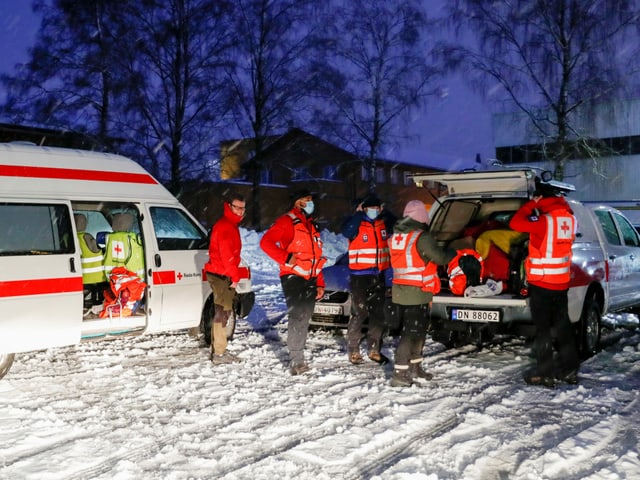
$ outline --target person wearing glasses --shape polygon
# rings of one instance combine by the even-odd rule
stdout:
[[[238,193],[233,193],[228,196],[223,206],[223,215],[212,227],[210,236],[209,259],[204,268],[207,280],[213,292],[214,306],[214,314],[211,324],[211,360],[214,365],[239,362],[240,358],[227,350],[227,341],[226,328],[227,322],[232,312],[233,302],[240,277],[241,248],[242,244],[239,229],[239,225],[245,215],[246,209],[246,204],[244,196]]]

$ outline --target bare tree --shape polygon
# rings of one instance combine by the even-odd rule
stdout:
[[[315,47],[313,31],[313,18],[314,0],[236,0],[237,11],[235,27],[236,39],[234,56],[235,64],[227,70],[227,77],[234,93],[236,127],[241,137],[253,139],[253,157],[247,168],[253,185],[251,202],[253,206],[252,224],[257,230],[261,229],[259,186],[263,169],[262,158],[266,137],[281,129],[287,128],[298,119],[302,100],[310,93],[309,82],[313,81],[309,69],[309,62]]]
[[[637,2],[633,0],[515,0],[505,2],[489,2],[482,0],[455,0],[449,4],[452,22],[460,32],[473,32],[473,38],[467,39],[466,46],[450,46],[442,49],[442,54],[453,67],[462,69],[474,86],[482,91],[496,91],[527,115],[532,127],[540,138],[545,157],[554,161],[556,178],[563,179],[565,161],[585,150],[584,146],[588,144],[577,127],[580,110],[596,102],[614,97],[625,85],[627,67],[633,64],[634,50],[637,55],[637,30],[640,18]],[[634,47],[628,49],[627,38],[632,38]]]
[[[223,68],[227,66],[234,33],[230,23],[233,3],[223,0],[140,0],[125,13],[124,18],[134,32],[127,53],[123,52],[127,65],[130,82],[127,100],[129,138],[146,152],[152,163],[151,170],[157,172],[169,171],[168,185],[175,193],[183,179],[201,176],[206,169],[206,163],[217,157],[219,136],[217,132],[229,119],[224,116],[230,111],[229,91],[223,77]]]
[[[8,92],[5,111],[14,121],[64,129],[74,129],[92,134],[101,145],[110,145],[114,114],[113,100],[126,89],[126,83],[118,71],[114,61],[118,40],[123,35],[124,27],[120,21],[121,9],[127,9],[130,2],[126,0],[89,0],[81,2],[70,0],[57,0],[53,2],[39,0],[34,3],[34,11],[41,16],[42,21],[35,44],[30,50],[30,60],[12,76],[8,75],[1,78]]]
[[[430,24],[419,0],[398,0],[391,2],[373,2],[366,0],[337,0],[331,13],[331,20],[326,22],[327,55],[318,65],[319,75],[325,80],[320,94],[325,103],[319,105],[316,119],[322,129],[349,146],[359,157],[364,159],[368,173],[369,189],[372,193],[376,187],[376,161],[384,147],[391,147],[406,138],[401,128],[411,110],[423,106],[426,98],[439,90],[436,84],[441,69],[426,59],[431,47],[427,42],[427,29]]]

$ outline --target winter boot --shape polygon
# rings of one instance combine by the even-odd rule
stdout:
[[[381,365],[385,365],[385,364],[389,363],[389,358],[382,354],[378,351],[374,350],[369,350],[368,355],[369,359]]]
[[[348,356],[350,363],[354,364],[355,365],[362,364],[364,361],[362,356],[359,351],[355,351],[353,352],[349,352]]]
[[[308,364],[304,363],[295,363],[297,364],[292,364],[290,367],[290,374],[293,376],[297,376],[305,373],[310,370],[310,368]]]
[[[421,364],[421,360],[416,361],[411,361],[409,365],[409,373],[412,379],[416,379],[430,380],[433,378],[433,374],[427,372],[423,369]]]
[[[391,379],[391,387],[408,387],[412,385],[413,381],[409,372],[408,366],[396,366],[393,375]]]

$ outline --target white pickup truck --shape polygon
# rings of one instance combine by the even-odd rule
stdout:
[[[609,206],[569,201],[577,220],[577,235],[574,243],[569,294],[569,316],[575,326],[581,352],[585,357],[597,351],[600,338],[602,314],[640,307],[640,236],[629,220],[619,211]],[[506,222],[517,209],[533,195],[536,173],[531,169],[506,170],[415,175],[413,179],[419,187],[438,182],[448,187],[448,194],[435,202],[430,213],[431,218],[430,227],[441,245],[464,247],[466,228],[496,219]],[[530,336],[534,331],[526,296],[513,281],[502,282],[507,290],[497,295],[482,297],[454,296],[447,288],[448,284],[443,272],[442,291],[434,297],[431,316],[431,334],[433,339],[449,346],[465,343],[480,343],[494,335],[503,333]],[[511,278],[521,276],[520,265],[514,265],[515,257],[510,257]]]

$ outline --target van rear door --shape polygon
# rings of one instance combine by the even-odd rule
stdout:
[[[82,320],[83,289],[80,256],[70,202],[59,201],[4,200],[0,198],[0,317],[0,353],[14,353],[77,343],[80,339],[80,331]]]
[[[464,172],[448,173],[419,174],[411,176],[417,186],[422,187],[428,182],[436,182],[446,186],[450,196],[466,195],[507,194],[518,196],[529,196],[535,189],[535,173],[531,170],[501,170],[497,171]]]
[[[208,257],[208,236],[199,224],[180,206],[168,205],[150,205],[148,211],[153,231],[145,236],[155,242],[155,252],[148,266],[148,277],[152,286],[151,313],[148,330],[153,331],[194,327],[199,325],[204,300],[210,293],[210,288],[203,276],[203,267]]]

